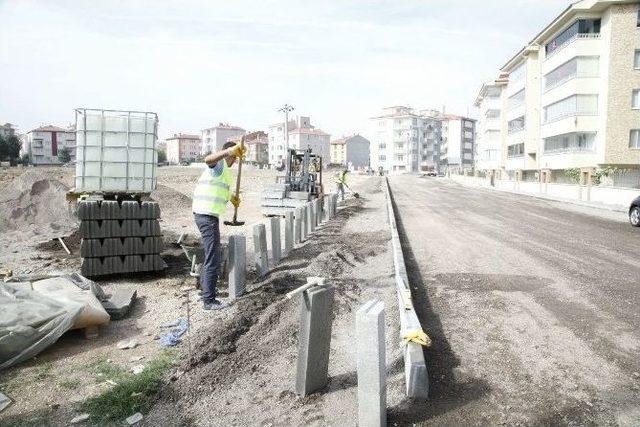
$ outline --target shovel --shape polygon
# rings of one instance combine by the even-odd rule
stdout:
[[[235,226],[242,226],[246,222],[237,220],[238,207],[234,206],[234,213],[232,221],[224,221],[224,225]],[[238,173],[236,183],[235,196],[239,198],[242,163],[242,157],[237,160],[239,161],[238,168]],[[243,135],[240,142],[241,147],[244,147],[245,136]]]

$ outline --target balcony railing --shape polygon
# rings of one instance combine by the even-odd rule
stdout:
[[[578,33],[573,36],[561,44],[556,47],[551,53],[547,53],[545,57],[545,61],[555,55],[555,54],[574,42],[575,40],[580,39],[600,39],[600,33]]]

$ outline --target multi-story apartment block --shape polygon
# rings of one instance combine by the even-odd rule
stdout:
[[[330,159],[331,163],[340,165],[355,169],[360,169],[369,167],[370,163],[370,141],[359,135],[351,135],[353,136],[344,137],[337,140],[331,141],[330,154]]]
[[[289,135],[289,148],[301,150],[311,148],[313,153],[322,156],[325,162],[329,161],[330,135],[311,125],[309,117],[298,116],[295,120],[290,120],[287,127]],[[283,164],[285,155],[286,135],[286,130],[283,122],[269,126],[269,143],[268,147],[269,157],[269,164],[278,166]]]
[[[233,126],[228,124],[219,123],[218,125],[213,127],[202,130],[202,149],[201,154],[206,155],[214,151],[221,150],[227,139],[237,136],[245,134],[245,130],[237,126]]]
[[[486,82],[481,88],[474,105],[479,108],[479,119],[476,125],[476,145],[475,170],[483,174],[487,174],[493,179],[500,179],[500,175],[505,162],[502,156],[505,132],[503,128],[504,122],[502,119],[504,108],[504,89],[506,85],[506,75],[504,75],[494,81]]]
[[[512,179],[547,182],[561,182],[567,179],[567,169],[580,169],[582,183],[591,182],[597,170],[610,166],[621,170],[614,185],[640,186],[640,1],[614,0],[582,0],[571,5],[550,23],[523,49],[507,62],[501,71],[509,74],[508,83],[503,90],[505,99],[503,149],[503,168]]]
[[[439,161],[440,159],[440,170],[445,170],[450,173],[462,173],[473,170],[474,166],[475,150],[476,120],[474,119],[448,114],[444,114],[440,116],[441,126],[441,139]]]
[[[255,165],[265,165],[269,163],[268,146],[269,141],[267,133],[263,131],[257,131],[253,132],[250,132],[245,135],[245,143],[247,148],[247,152],[244,161]],[[238,144],[241,140],[241,136],[236,136],[227,140]]]
[[[372,127],[371,131],[372,141],[370,146],[371,156],[371,167],[375,170],[381,169],[388,173],[416,173],[422,171],[437,171],[439,166],[439,148],[441,137],[441,124],[439,113],[433,110],[426,110],[418,111],[406,106],[395,106],[384,108],[381,115],[371,118]]]
[[[174,134],[173,136],[166,139],[166,154],[168,163],[177,164],[187,161],[190,162],[201,156],[202,148],[202,142],[200,136],[196,135],[182,134]]]
[[[64,128],[48,125],[31,130],[25,134],[22,143],[21,154],[28,154],[30,163],[34,165],[53,165],[61,163],[58,157],[60,150],[66,148],[70,154],[71,162],[75,162],[76,154],[76,138],[75,129],[71,128]]]
[[[5,123],[4,125],[0,125],[0,137],[6,138],[11,136],[15,136],[15,132],[16,130],[11,123]]]

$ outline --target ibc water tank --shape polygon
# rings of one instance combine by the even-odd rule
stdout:
[[[156,178],[157,156],[156,147],[158,119],[156,113],[148,112],[106,110],[80,108],[76,110],[76,168],[75,187],[77,192],[149,193],[156,188]]]

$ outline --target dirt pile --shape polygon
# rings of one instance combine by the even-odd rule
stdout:
[[[77,227],[77,219],[72,213],[66,200],[65,195],[69,188],[65,183],[56,177],[50,176],[45,169],[39,170],[34,169],[26,171],[5,187],[0,196],[0,232],[7,232],[17,230],[31,230],[37,234],[43,235],[69,232]]]

